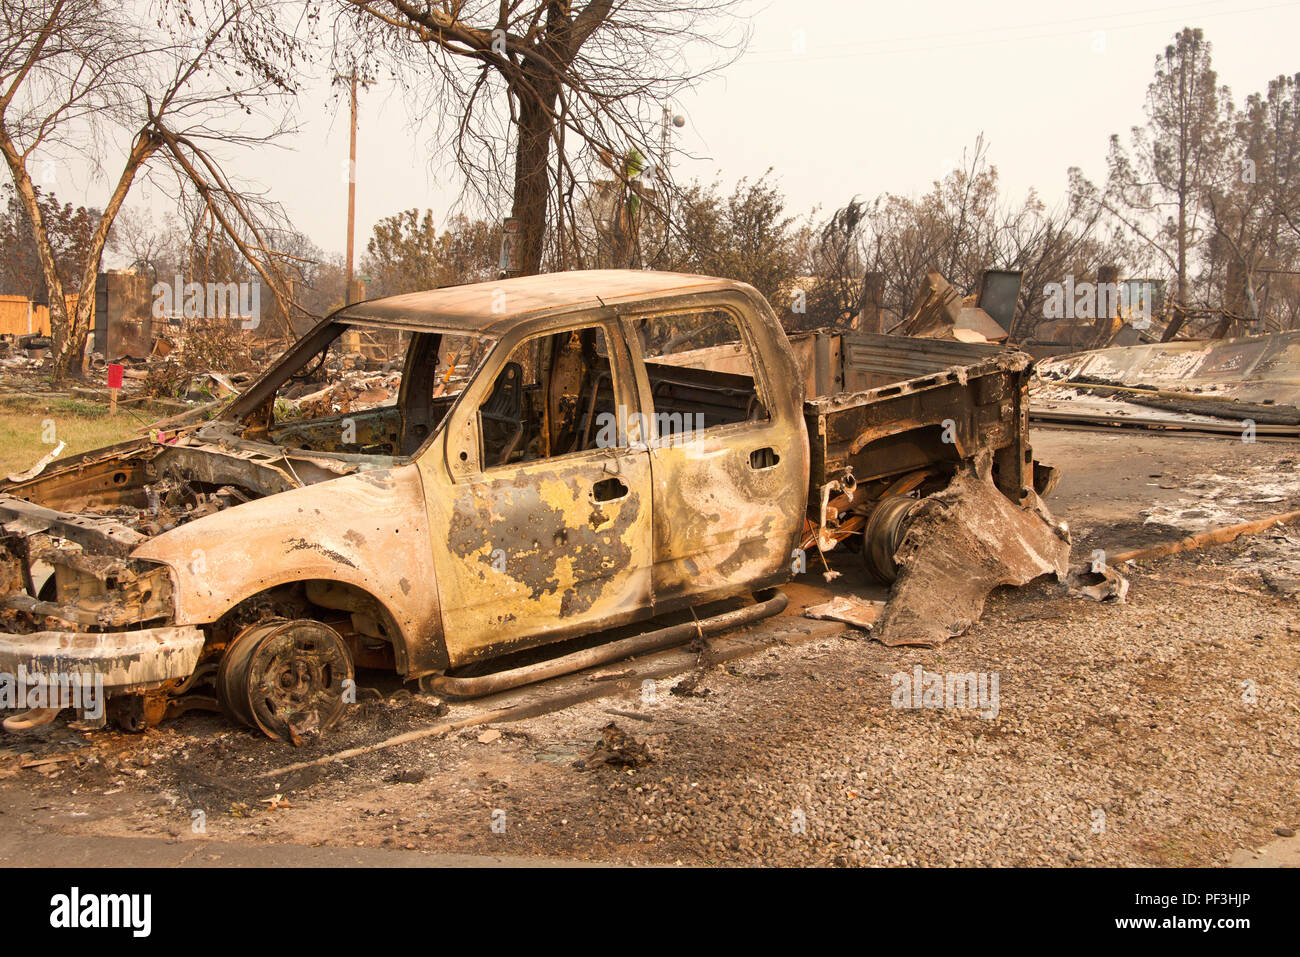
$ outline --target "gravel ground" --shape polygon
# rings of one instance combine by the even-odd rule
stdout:
[[[972,631],[938,650],[886,649],[856,631],[789,645],[656,684],[652,694],[594,701],[521,722],[467,730],[265,782],[250,777],[273,745],[207,716],[188,716],[142,738],[104,733],[88,736],[95,755],[84,770],[22,771],[0,783],[6,827],[22,822],[74,833],[169,835],[192,840],[197,809],[211,839],[402,847],[441,852],[531,855],[639,863],[827,865],[1217,865],[1238,848],[1258,848],[1298,824],[1300,625],[1295,599],[1271,587],[1250,556],[1261,542],[1244,540],[1208,553],[1170,558],[1132,569],[1128,604],[1103,605],[1064,596],[1054,584],[997,592]],[[997,717],[958,707],[894,708],[895,676],[918,667],[941,675],[974,672],[998,677]],[[374,740],[432,719],[432,701],[399,693],[390,704],[350,718],[350,738]],[[600,762],[596,746],[610,722],[645,746],[650,761],[633,767]]]

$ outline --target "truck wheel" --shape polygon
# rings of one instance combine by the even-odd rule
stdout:
[[[862,553],[864,565],[871,576],[883,584],[892,584],[898,576],[899,569],[893,558],[907,531],[911,516],[922,500],[901,495],[889,495],[877,502],[870,514],[865,528]]]
[[[349,651],[339,634],[326,625],[309,619],[274,619],[245,628],[233,641],[222,659],[217,676],[217,692],[224,709],[231,717],[248,726],[257,728],[269,737],[298,744],[310,736],[327,729],[339,719],[346,706],[345,693],[355,687],[353,665]]]

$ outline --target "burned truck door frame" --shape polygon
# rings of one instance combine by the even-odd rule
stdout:
[[[500,340],[448,416],[443,463],[423,461],[433,534],[435,563],[446,646],[452,667],[475,659],[628,622],[648,615],[651,607],[652,505],[649,453],[636,431],[618,430],[621,447],[599,447],[497,466],[484,462],[480,410],[519,345],[542,337],[595,327],[603,331],[610,356],[615,406],[637,413],[639,402],[627,344],[611,310],[599,309],[521,325]]]
[[[652,434],[650,442],[654,495],[654,594],[658,613],[789,580],[793,551],[799,541],[808,471],[806,444],[803,439],[802,392],[794,369],[773,368],[773,357],[781,355],[774,336],[775,317],[762,315],[747,298],[705,293],[685,308],[680,299],[670,304],[636,303],[619,308]],[[675,403],[655,403],[656,392],[674,388],[657,374],[653,383],[638,331],[641,320],[712,311],[725,312],[735,323],[752,364],[754,389],[766,418],[727,423],[673,435],[662,428]],[[682,368],[676,378],[688,394],[693,382],[732,376]],[[777,388],[784,381],[795,382],[794,392]],[[789,493],[793,487],[801,491],[797,498]]]

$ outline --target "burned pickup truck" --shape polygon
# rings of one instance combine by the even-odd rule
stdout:
[[[0,674],[91,675],[108,698],[107,715],[80,714],[138,730],[189,708],[215,708],[275,738],[294,740],[330,726],[353,698],[354,667],[387,668],[445,697],[476,695],[754,620],[784,606],[779,587],[819,552],[859,553],[874,575],[889,581],[910,526],[961,479],[991,491],[1006,514],[1034,516],[1048,473],[1033,462],[1027,435],[1027,355],[995,347],[854,333],[816,333],[789,340],[765,298],[744,283],[638,270],[552,274],[435,290],[349,305],[323,320],[210,421],[56,461],[0,484],[5,589],[0,605]],[[354,333],[390,335],[405,353],[395,398],[307,417],[291,398]],[[692,621],[627,636],[635,623],[690,610]],[[28,725],[52,718],[53,707],[26,716]]]

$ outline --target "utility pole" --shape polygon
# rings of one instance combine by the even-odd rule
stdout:
[[[672,113],[669,103],[666,99],[662,105],[661,126],[660,157],[657,171],[661,180],[668,183],[671,161],[671,132],[673,127],[679,129],[685,126],[686,120],[684,116]]]
[[[348,305],[359,298],[358,291],[354,287],[354,236],[355,213],[357,116],[357,90],[359,81],[362,85],[369,85],[370,81],[358,80],[355,69],[348,76],[336,75],[335,81],[348,81],[350,85],[350,141],[348,175],[348,203],[345,286],[345,301]]]

